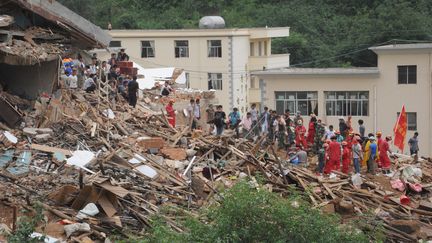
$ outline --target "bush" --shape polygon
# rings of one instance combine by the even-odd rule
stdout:
[[[276,194],[263,190],[259,190],[250,187],[248,183],[242,182],[226,192],[222,204],[203,212],[204,223],[196,219],[190,219],[183,225],[188,229],[186,233],[175,233],[159,222],[152,228],[152,233],[147,242],[368,242],[368,238],[362,233],[355,232],[347,227],[342,228],[336,216],[323,215],[317,210],[311,209],[309,204],[300,198],[295,196],[289,199],[283,198]]]
[[[37,203],[37,204],[34,205],[35,214],[31,217],[27,216],[24,216],[20,218],[17,224],[17,230],[12,234],[8,236],[8,242],[11,243],[20,243],[24,242],[29,243],[33,243],[44,242],[44,237],[35,237],[33,238],[29,236],[34,232],[35,228],[38,224],[39,223],[43,221],[44,217],[43,213],[43,209],[41,205]]]

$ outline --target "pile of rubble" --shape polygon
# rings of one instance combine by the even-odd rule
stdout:
[[[374,220],[383,224],[384,231],[389,241],[415,241],[419,239],[432,239],[430,188],[432,165],[427,161],[417,164],[409,164],[413,160],[400,158],[394,178],[378,177],[351,176],[338,172],[328,177],[318,176],[307,168],[296,167],[279,158],[276,151],[261,138],[254,142],[242,139],[236,139],[228,133],[221,137],[207,135],[200,131],[191,132],[187,126],[170,127],[162,111],[148,107],[156,100],[148,98],[147,102],[141,101],[134,110],[124,103],[111,104],[103,101],[94,94],[67,91],[63,90],[60,100],[53,97],[40,98],[30,111],[24,111],[25,116],[17,129],[8,129],[4,124],[0,138],[2,149],[0,157],[0,188],[3,193],[0,197],[0,232],[13,232],[20,217],[24,215],[35,215],[34,206],[38,201],[43,206],[46,222],[35,230],[39,233],[47,235],[54,239],[81,242],[100,242],[106,240],[115,232],[127,238],[129,234],[142,237],[150,226],[154,216],[162,217],[170,227],[179,232],[184,230],[177,220],[184,216],[197,215],[197,210],[221,199],[218,195],[222,188],[230,188],[241,178],[248,178],[254,181],[257,173],[265,178],[265,188],[283,196],[288,196],[293,185],[304,191],[313,206],[329,213],[339,212],[345,221],[371,213]],[[422,191],[418,193],[407,188],[403,193],[391,188],[390,181],[394,181],[399,174],[402,182],[422,183]],[[422,169],[422,179],[416,174],[404,171],[409,167]],[[371,225],[358,226],[365,231],[370,230]],[[402,194],[411,199],[409,203],[402,199]],[[8,97],[10,104],[13,97]]]

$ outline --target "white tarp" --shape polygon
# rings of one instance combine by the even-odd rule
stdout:
[[[138,69],[138,75],[144,75],[144,78],[138,78],[137,80],[140,89],[149,89],[153,88],[156,82],[158,82],[162,84],[164,81],[169,80],[172,78],[175,69],[174,67],[160,68],[144,68],[136,63],[134,61],[133,66],[134,67]],[[179,76],[175,81],[177,83],[182,84],[186,83],[186,77],[185,72],[182,72]]]

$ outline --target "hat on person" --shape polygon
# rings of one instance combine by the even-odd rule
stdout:
[[[392,136],[386,136],[386,138],[384,138],[388,141],[391,141],[392,140]]]
[[[297,123],[298,125],[302,125],[302,120],[298,120]]]
[[[337,119],[342,120],[344,120],[344,118],[345,117],[341,116]]]
[[[369,139],[370,140],[374,140],[377,139],[373,136],[370,136]]]

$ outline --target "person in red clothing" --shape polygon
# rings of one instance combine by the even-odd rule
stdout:
[[[307,144],[305,136],[306,132],[306,128],[303,126],[302,121],[303,120],[298,120],[297,123],[297,125],[295,129],[296,137],[295,141],[297,147],[302,147],[303,149],[307,149]]]
[[[388,136],[384,139],[386,140],[382,140],[379,147],[379,157],[381,162],[383,173],[384,174],[389,174],[390,172],[391,162],[387,153],[388,152],[392,153],[391,152],[389,145],[389,143],[392,139],[392,137],[390,136]]]
[[[307,143],[309,145],[313,145],[314,143],[315,136],[316,132],[316,127],[317,119],[315,115],[313,114],[311,114],[311,117],[308,128]]]
[[[168,119],[169,124],[174,128],[175,128],[176,118],[175,110],[173,106],[174,102],[174,100],[172,99],[170,99],[168,104],[167,104],[165,108],[168,115],[167,119]]]
[[[382,132],[378,131],[376,134],[377,141],[377,145],[378,151],[376,162],[378,166],[378,168],[382,168],[382,165],[379,154],[380,150],[380,147],[382,143],[384,140],[382,138]]]
[[[348,147],[348,143],[345,141],[343,141],[342,144],[343,151],[342,152],[342,172],[346,174],[348,173],[350,161],[351,160],[350,151]]]
[[[331,173],[332,170],[337,170],[340,168],[341,150],[340,144],[336,141],[336,136],[332,136],[331,139],[331,141],[328,148],[328,161],[325,166],[324,173],[327,174]]]

